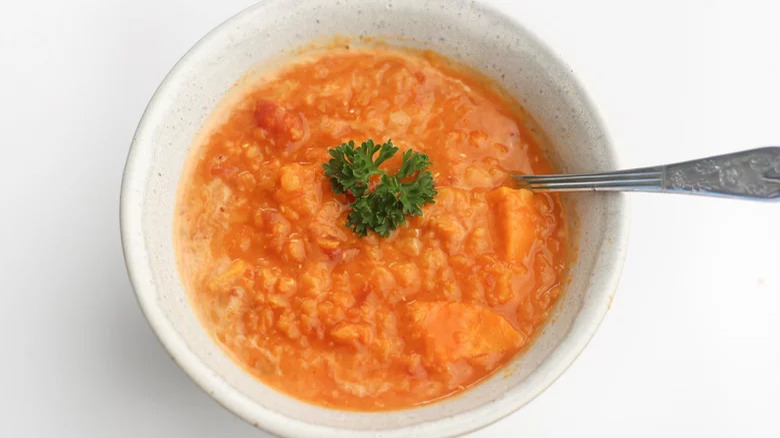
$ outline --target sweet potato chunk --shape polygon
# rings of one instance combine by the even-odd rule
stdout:
[[[519,348],[524,342],[524,336],[516,331],[504,317],[485,307],[466,303],[446,302],[415,302],[408,307],[414,329],[423,337],[427,353],[438,360],[447,362],[476,357],[491,353],[499,353]]]
[[[495,223],[501,237],[499,245],[503,250],[503,254],[507,261],[522,262],[530,252],[538,234],[538,216],[534,210],[532,192],[524,189],[513,189],[506,187],[501,187],[488,193],[487,198],[495,216]]]

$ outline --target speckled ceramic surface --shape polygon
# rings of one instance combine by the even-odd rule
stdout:
[[[573,78],[569,69],[520,25],[490,9],[473,2],[401,0],[367,1],[267,0],[239,14],[209,33],[175,66],[152,98],[134,137],[123,180],[121,203],[122,238],[129,273],[141,306],[155,332],[176,361],[206,391],[226,407],[249,422],[278,435],[300,437],[419,437],[452,436],[481,427],[522,407],[552,383],[566,369],[587,344],[607,310],[616,287],[624,259],[628,220],[625,194],[582,194],[564,199],[577,230],[578,259],[571,269],[572,280],[554,315],[531,348],[490,379],[459,396],[421,408],[385,413],[360,413],[337,411],[306,404],[274,391],[243,372],[212,341],[198,323],[190,307],[176,269],[172,235],[174,201],[181,170],[193,138],[218,101],[244,72],[316,39],[344,33],[347,28],[353,35],[402,36],[398,44],[429,48],[475,68],[496,79],[533,114],[556,147],[550,157],[565,171],[582,172],[616,169],[615,155],[598,115]]]

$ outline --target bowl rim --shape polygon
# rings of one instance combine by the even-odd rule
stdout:
[[[607,312],[617,289],[626,255],[630,219],[628,195],[620,193],[612,194],[615,215],[607,222],[614,235],[607,251],[601,243],[596,259],[608,268],[600,273],[600,283],[605,294],[590,310],[584,324],[575,334],[572,330],[540,366],[550,377],[532,394],[513,399],[497,399],[457,415],[401,428],[378,431],[358,431],[313,424],[291,418],[256,404],[214,373],[186,344],[177,334],[165,314],[157,304],[153,277],[148,267],[149,260],[143,234],[141,193],[131,190],[135,180],[145,181],[146,175],[144,169],[154,145],[140,141],[158,120],[157,115],[169,89],[173,87],[186,65],[212,42],[228,31],[231,25],[271,3],[286,0],[263,0],[242,10],[216,26],[195,43],[175,64],[153,94],[143,113],[131,142],[122,177],[120,197],[120,232],[125,263],[137,301],[151,328],[172,359],[209,395],[230,412],[256,427],[280,436],[346,437],[351,436],[410,436],[423,431],[440,430],[448,436],[464,434],[486,426],[518,410],[542,393],[566,371],[581,353],[594,335]],[[526,38],[535,44],[560,66],[568,66],[551,48],[517,20],[491,5],[475,1],[472,6],[475,10],[524,30]],[[605,153],[618,166],[621,160],[597,108],[572,71],[570,79],[583,104],[604,134]],[[550,360],[564,343],[573,343],[564,356]]]

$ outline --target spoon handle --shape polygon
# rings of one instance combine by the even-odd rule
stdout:
[[[780,147],[766,147],[668,165],[613,172],[586,174],[560,175],[512,175],[516,182],[521,186],[540,192],[565,191],[627,191],[680,193],[761,200],[780,200]]]

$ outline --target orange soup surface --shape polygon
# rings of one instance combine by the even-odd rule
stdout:
[[[513,188],[510,174],[550,172],[531,121],[517,106],[500,97],[482,80],[453,67],[437,56],[382,48],[325,50],[284,66],[258,80],[205,135],[184,174],[177,207],[176,238],[180,268],[192,302],[207,331],[234,360],[262,382],[304,401],[335,408],[370,411],[409,408],[456,394],[491,374],[522,349],[546,320],[560,292],[566,264],[567,236],[561,206],[556,196]],[[357,144],[369,138],[380,144],[389,138],[402,150],[383,166],[398,168],[402,151],[412,148],[429,156],[437,192],[436,201],[384,239],[373,233],[361,238],[346,226],[350,200],[333,192],[321,166],[329,160],[328,149],[353,139]]]

